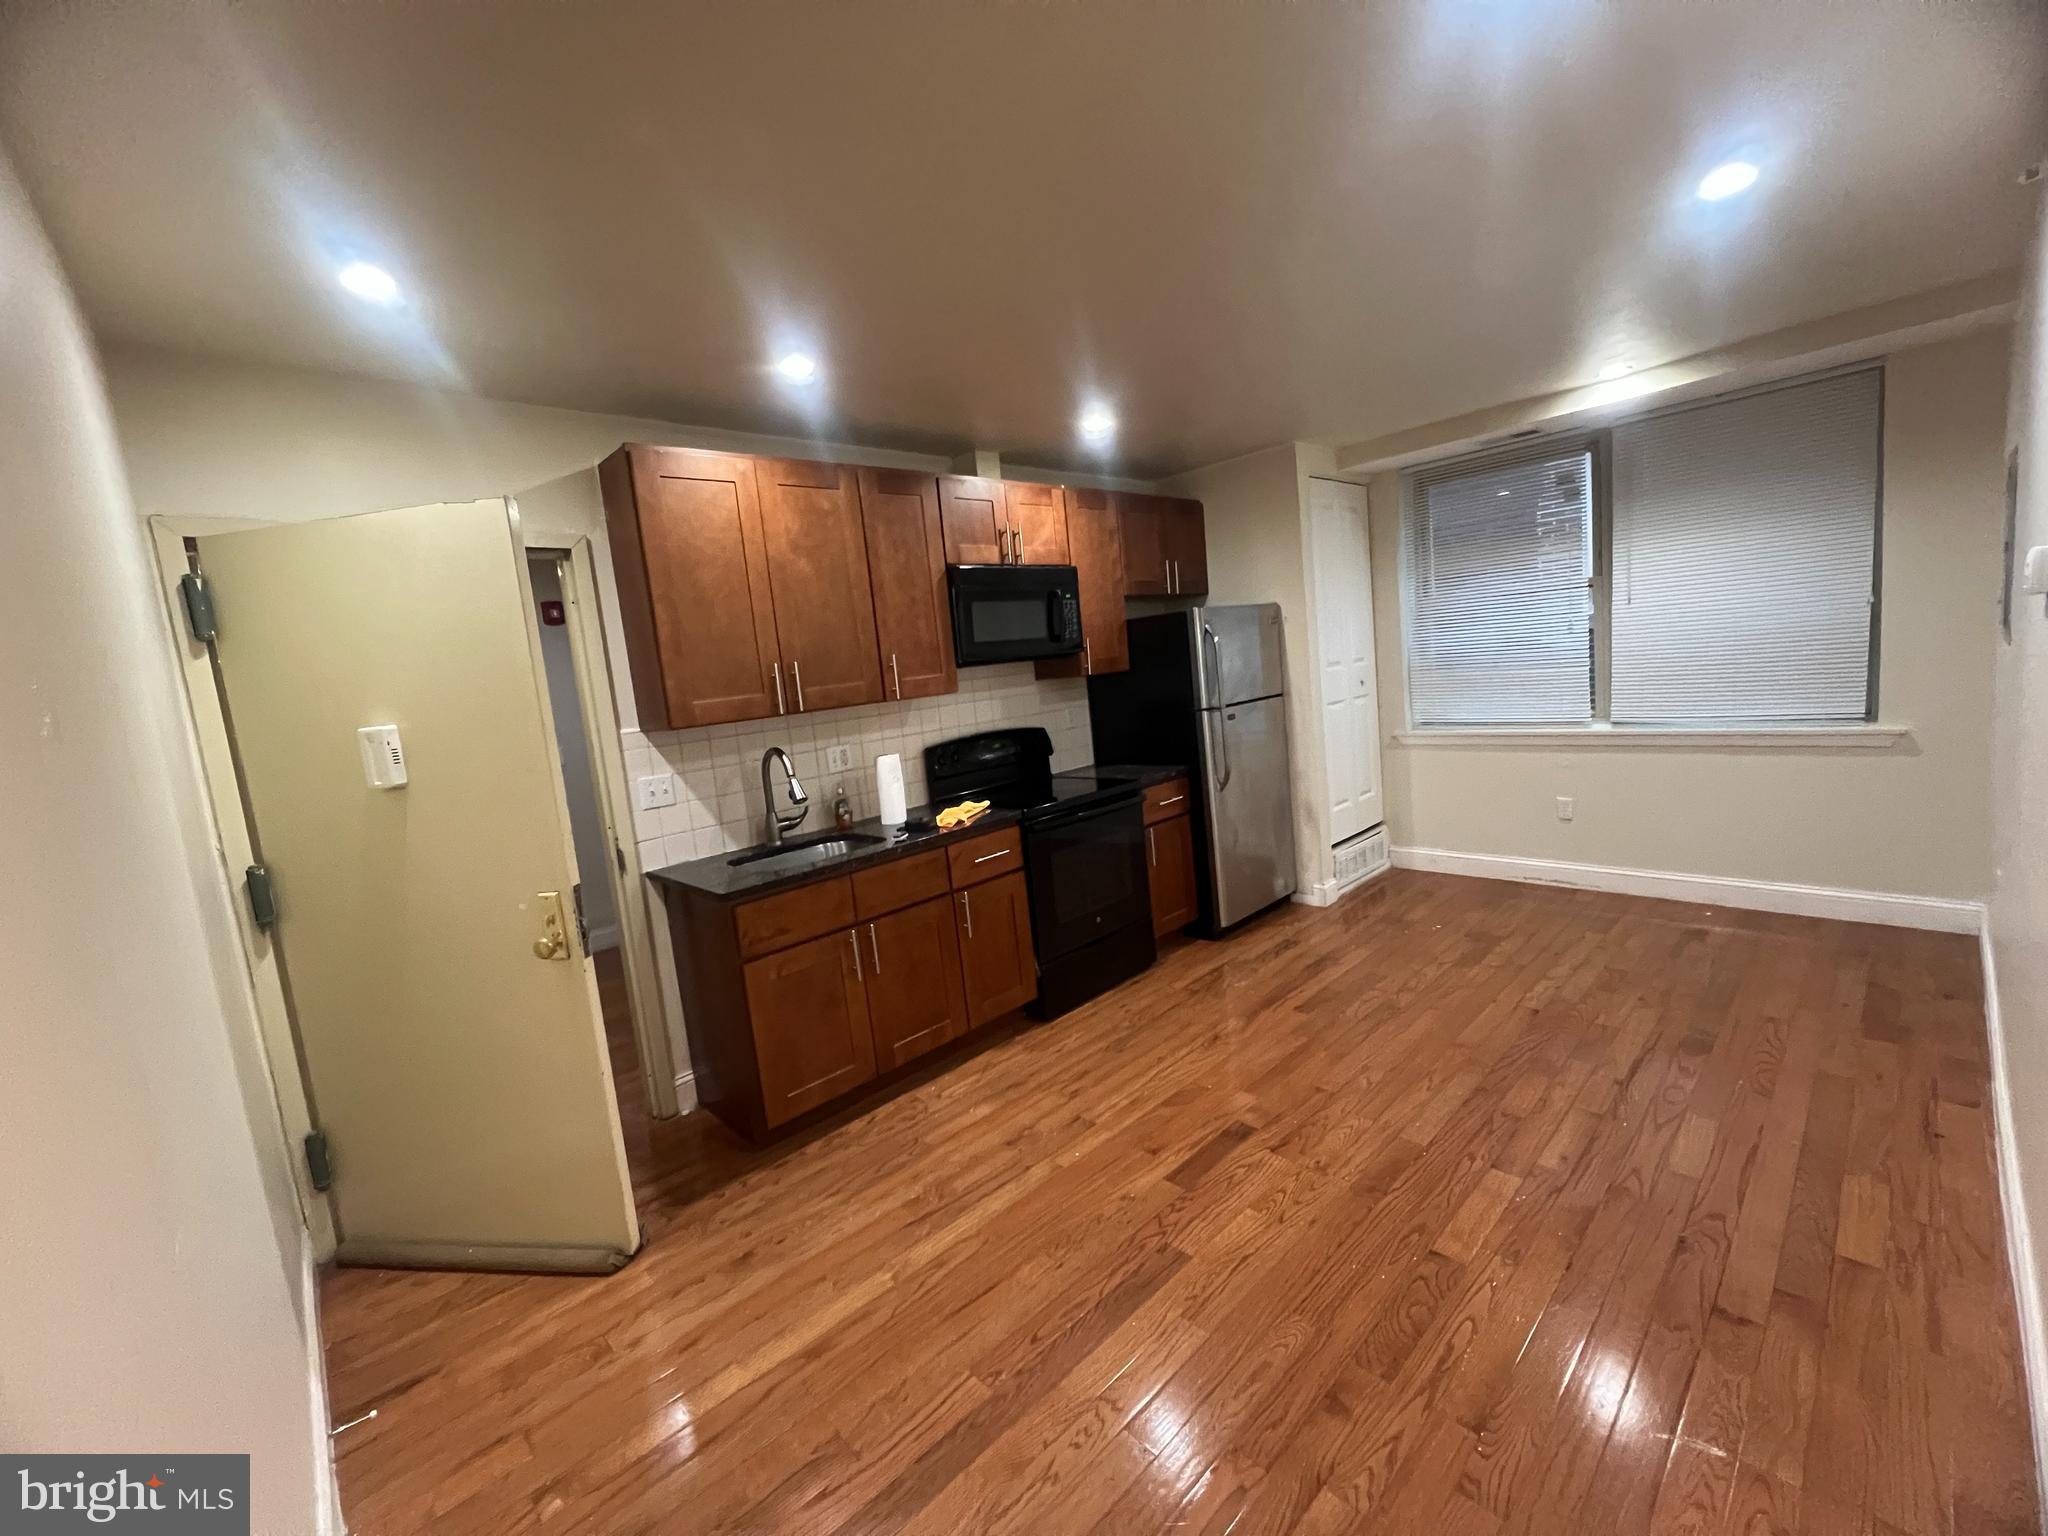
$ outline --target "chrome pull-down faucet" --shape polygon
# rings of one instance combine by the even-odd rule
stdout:
[[[775,846],[782,843],[785,832],[799,826],[808,814],[808,797],[796,775],[791,760],[785,750],[779,747],[771,747],[764,753],[761,764],[761,777],[768,843]],[[778,761],[786,778],[786,795],[795,811],[787,816],[776,808],[770,769]]]

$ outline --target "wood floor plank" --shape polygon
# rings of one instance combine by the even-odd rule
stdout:
[[[342,1271],[323,1277],[322,1318],[336,1418],[380,1411],[335,1441],[346,1514],[365,1536],[546,1536],[550,1533],[1140,1532],[1289,1536],[1407,1530],[1486,1536],[1808,1532],[1916,1536],[2039,1530],[2031,1433],[1998,1199],[1976,948],[1968,939],[1396,870],[1333,909],[1281,908],[1223,943],[1175,942],[1144,977],[1046,1027],[1006,1023],[922,1068],[897,1090],[765,1151],[741,1146],[703,1116],[657,1123],[644,1114],[616,966],[600,971],[646,1248],[609,1278]]]

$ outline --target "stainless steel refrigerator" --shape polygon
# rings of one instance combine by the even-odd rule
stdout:
[[[1185,767],[1196,795],[1195,831],[1202,927],[1214,935],[1292,894],[1296,884],[1281,615],[1278,604],[1197,608],[1130,620],[1130,670],[1089,678],[1091,724],[1096,763],[1104,769],[1124,764]]]

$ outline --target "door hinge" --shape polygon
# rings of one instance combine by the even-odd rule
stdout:
[[[572,898],[574,921],[577,935],[579,952],[589,955],[588,930],[584,908],[583,885],[579,882],[572,886]]]
[[[304,1148],[311,1184],[316,1191],[325,1192],[332,1188],[333,1174],[328,1141],[325,1132],[315,1129],[304,1137]]]
[[[212,644],[217,634],[216,616],[211,592],[201,572],[189,571],[180,577],[180,591],[191,634],[199,643]]]
[[[277,919],[276,897],[272,878],[265,865],[249,865],[246,871],[245,886],[252,919],[258,928],[266,931],[273,927]]]

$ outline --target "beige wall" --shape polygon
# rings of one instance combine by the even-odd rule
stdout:
[[[2048,1231],[2048,1035],[2048,598],[2015,592],[2012,641],[1995,646],[1996,721],[1993,759],[1993,856],[1995,880],[1990,908],[1989,938],[1996,972],[1996,1047],[2001,1047],[2008,1101],[1999,1107],[2009,1232],[2016,1232],[2015,1263],[2034,1399],[2037,1446],[2048,1452],[2048,1419],[2043,1411],[2048,1375],[2042,1328],[2043,1290],[2048,1287],[2030,1231],[2037,1225]],[[2015,348],[2009,438],[2020,463],[2016,549],[2048,544],[2048,201],[2044,201]]]
[[[1552,748],[1401,744],[1406,715],[1399,566],[1399,484],[1392,473],[1373,478],[1371,522],[1388,823],[1394,845],[1885,893],[1979,901],[1990,888],[1991,637],[2000,541],[2001,453],[2008,333],[1999,328],[1897,354],[1888,360],[1886,385],[1880,719],[1910,727],[1911,740],[1886,750],[1655,749],[1615,746]],[[1576,800],[1575,821],[1556,820],[1557,796]]]
[[[16,886],[3,946],[5,1066],[0,1081],[0,1443],[10,1451],[251,1453],[254,1528],[285,1534],[336,1528],[310,1270],[275,1105],[270,1099],[152,565],[124,485],[96,367],[58,271],[8,166],[0,167],[0,556],[14,577],[0,741],[9,812],[0,822],[0,862]]]

